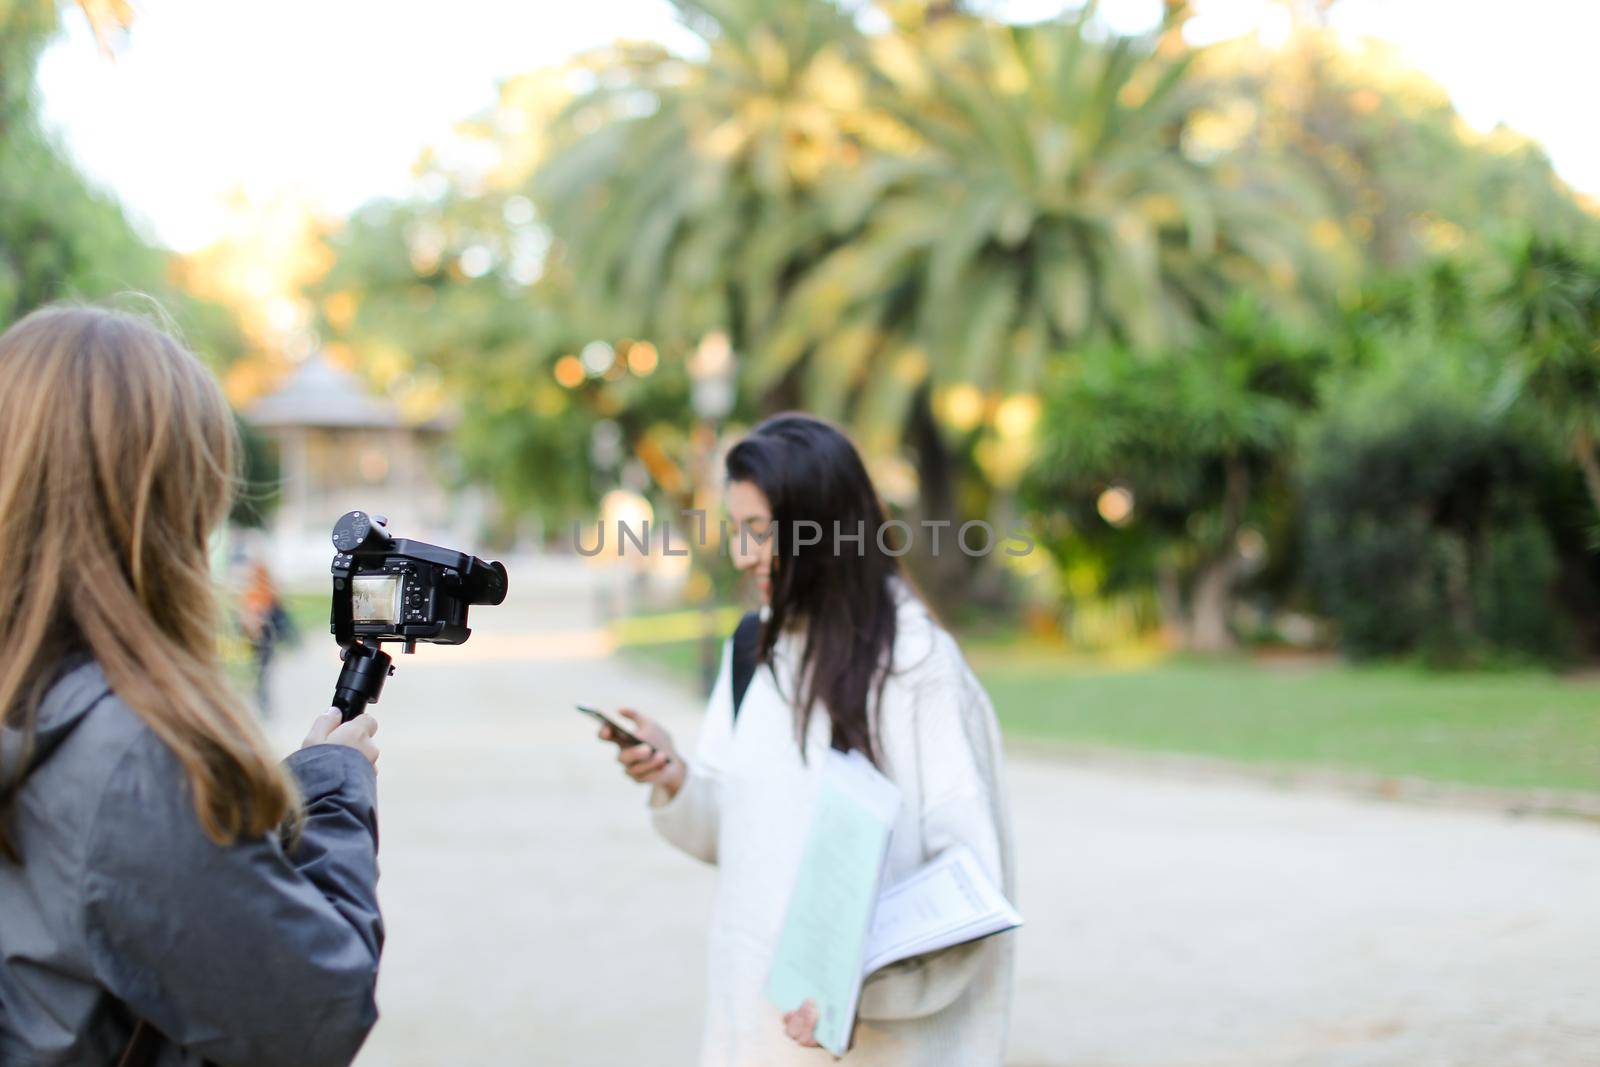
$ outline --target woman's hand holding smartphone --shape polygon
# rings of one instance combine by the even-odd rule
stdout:
[[[619,709],[618,714],[633,724],[631,732],[591,709],[579,708],[602,722],[597,735],[601,739],[618,745],[618,761],[627,775],[635,781],[661,787],[669,798],[675,797],[686,777],[686,764],[678,754],[667,731],[654,721],[632,709]]]

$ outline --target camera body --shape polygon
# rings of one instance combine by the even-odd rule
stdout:
[[[354,510],[341,517],[333,529],[332,598],[330,629],[341,649],[344,662],[332,701],[347,720],[360,714],[368,703],[377,701],[386,678],[393,673],[392,659],[380,647],[383,642],[403,643],[406,652],[413,652],[418,642],[461,645],[469,638],[468,609],[475,605],[497,605],[504,601],[508,587],[507,571],[501,563],[417,541],[391,537],[385,518]]]
[[[462,644],[469,638],[468,607],[475,605],[496,605],[505,600],[508,576],[502,563],[485,561],[469,554],[413,540],[390,538],[384,518],[353,510],[340,518],[333,531],[334,610],[331,629],[339,637],[340,597],[348,598],[350,637],[375,642]]]

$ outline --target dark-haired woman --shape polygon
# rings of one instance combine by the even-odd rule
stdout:
[[[892,836],[886,880],[898,879],[953,845],[967,845],[1006,895],[1014,899],[1013,854],[1003,790],[1000,743],[992,707],[950,635],[935,622],[877,541],[884,514],[855,447],[837,429],[808,415],[782,415],[766,421],[730,451],[726,463],[731,552],[738,568],[752,574],[764,599],[755,673],[734,720],[729,644],[694,755],[679,755],[667,733],[645,716],[623,708],[646,744],[618,752],[630,777],[651,784],[651,820],[667,841],[720,869],[709,944],[709,983],[701,1062],[711,1067],[818,1063],[809,1011],[781,1017],[763,995],[809,826],[808,808],[828,746],[865,753],[901,789],[902,805]],[[894,965],[872,976],[863,988],[851,1064],[986,1067],[1003,1062],[1011,995],[1012,937],[1004,935]]]

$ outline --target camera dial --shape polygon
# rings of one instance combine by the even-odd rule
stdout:
[[[340,517],[332,532],[332,543],[341,554],[353,553],[370,541],[385,543],[392,540],[386,530],[386,517],[378,515],[373,515],[360,511],[351,511]]]

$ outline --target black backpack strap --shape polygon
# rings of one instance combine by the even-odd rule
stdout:
[[[732,654],[731,673],[733,718],[736,723],[743,699],[751,681],[756,667],[758,637],[761,619],[758,612],[751,611],[742,617],[732,636]]]

